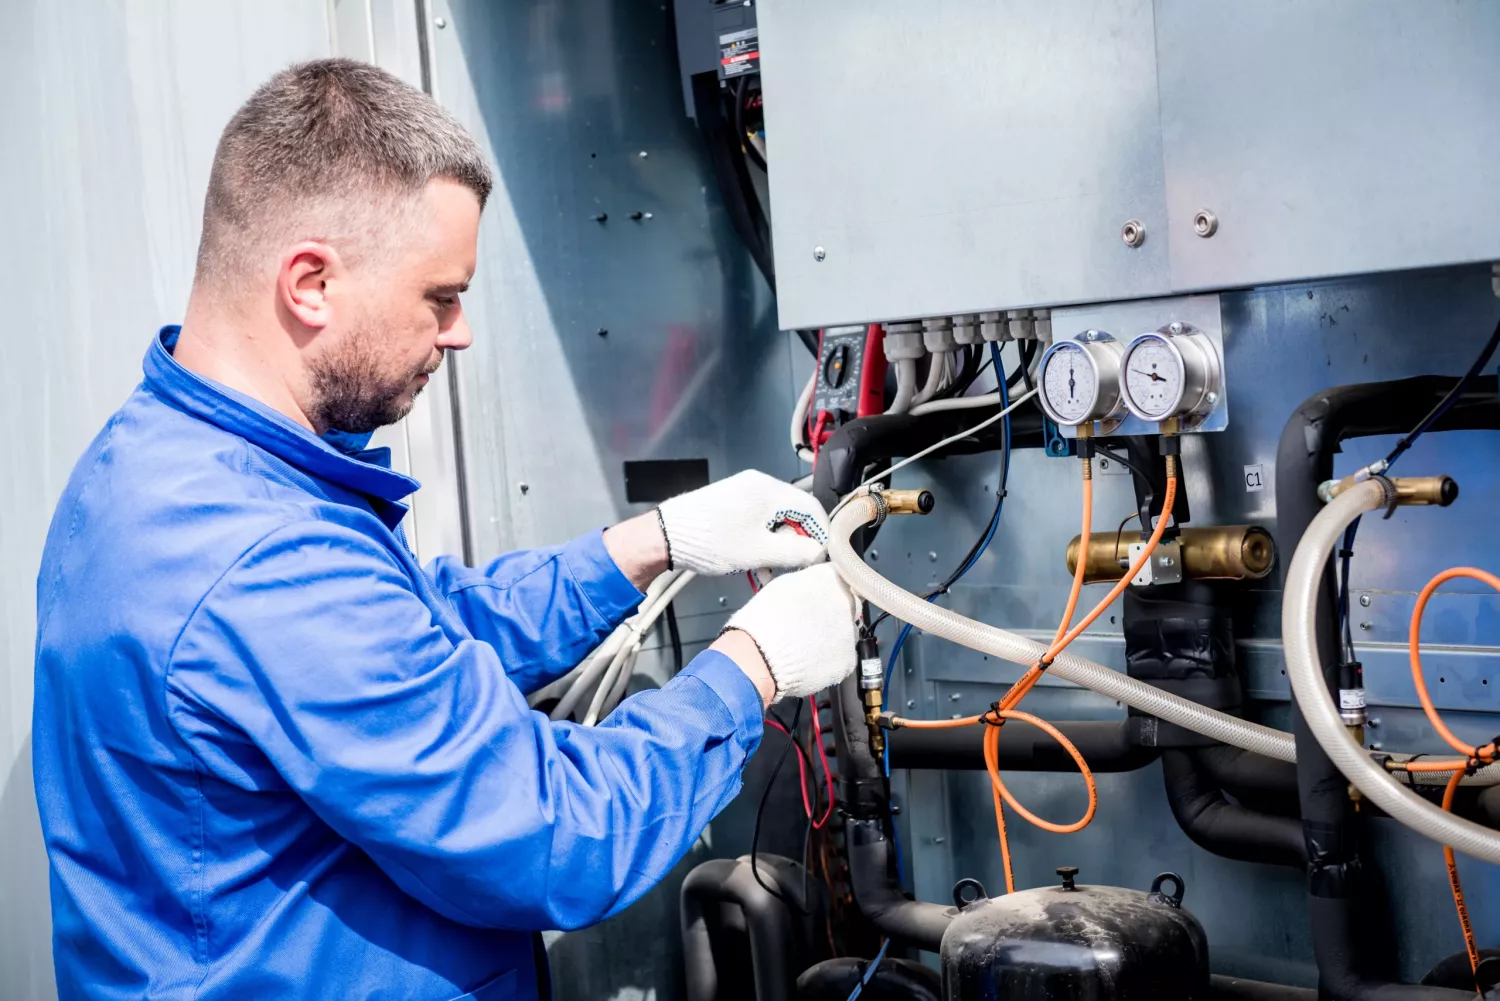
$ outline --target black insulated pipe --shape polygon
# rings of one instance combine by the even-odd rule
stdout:
[[[857,996],[865,1001],[941,1001],[941,981],[936,972],[914,961],[887,957]],[[870,960],[846,957],[822,961],[800,974],[797,983],[797,1001],[846,1001],[860,984]]]
[[[802,943],[807,933],[788,906],[759,884],[746,858],[709,860],[695,867],[683,881],[680,896],[687,1001],[715,1001],[720,996],[719,971],[714,951],[710,916],[724,905],[733,905],[744,914],[757,1001],[780,1001],[793,995],[796,975],[806,963]],[[779,856],[762,854],[757,857],[757,868],[785,898],[803,906],[801,867]]]
[[[1195,844],[1219,856],[1242,861],[1301,867],[1307,862],[1299,820],[1264,814],[1229,801],[1221,788],[1197,762],[1193,751],[1168,750],[1162,753],[1163,772],[1169,806],[1180,827]]]
[[[982,746],[983,728],[977,725],[973,727],[933,729],[897,728],[887,735],[892,768],[948,770],[985,769]],[[1134,738],[1140,728],[1136,719],[1105,721],[1050,721],[1074,744],[1095,773],[1131,772],[1152,763],[1159,755],[1159,749],[1140,745]],[[1001,727],[999,750],[1000,768],[1010,771],[1053,772],[1075,772],[1078,765],[1060,745],[1045,733],[1021,722]]]
[[[1433,1001],[1461,996],[1445,989],[1380,982],[1367,976],[1372,957],[1360,953],[1364,937],[1357,926],[1363,879],[1357,843],[1357,824],[1347,792],[1348,783],[1314,739],[1294,698],[1290,706],[1298,751],[1296,770],[1308,866],[1309,915],[1322,995],[1335,1001]],[[1333,457],[1340,442],[1357,437],[1405,433],[1417,424],[1459,381],[1453,377],[1424,376],[1409,379],[1334,388],[1307,398],[1287,420],[1278,446],[1275,477],[1278,550],[1291,554],[1322,505],[1315,494],[1319,484],[1333,477]],[[1496,407],[1496,377],[1477,377],[1429,431],[1500,429],[1500,407]],[[1331,562],[1325,573],[1315,611],[1318,651],[1331,691],[1337,686],[1340,657],[1334,573]]]

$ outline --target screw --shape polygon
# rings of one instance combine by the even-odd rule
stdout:
[[[1122,226],[1121,235],[1123,242],[1128,246],[1134,248],[1141,246],[1145,239],[1145,228],[1139,220],[1129,220]]]
[[[1367,726],[1370,728],[1378,728],[1381,724],[1381,719],[1377,717],[1372,717],[1367,720]]]
[[[869,552],[869,558],[872,562],[878,559],[878,550],[872,549]]]
[[[1363,630],[1368,631],[1372,629],[1372,623],[1368,621],[1360,622],[1360,628]]]
[[[914,708],[916,704],[915,700],[907,700],[906,705],[907,708],[910,709]]]
[[[936,562],[938,558],[938,554],[934,551],[930,551],[928,555],[930,562]]]
[[[1210,406],[1217,404],[1219,398],[1217,392],[1210,391],[1205,394],[1205,402]]]
[[[1161,567],[1170,567],[1175,563],[1171,556],[1160,556],[1158,562]]]
[[[1382,749],[1383,746],[1381,742],[1376,741],[1369,744],[1369,749],[1378,751]]]
[[[1362,607],[1370,607],[1372,600],[1368,594],[1360,595],[1359,602]]]
[[[950,695],[950,701],[956,702],[959,701],[961,697],[959,693],[954,693]]]
[[[645,217],[645,213],[638,210],[631,213],[629,217],[632,221],[640,221]]]
[[[592,216],[595,222],[602,224],[608,221],[608,213],[600,212]]]
[[[437,28],[442,29],[447,27],[447,20],[443,17],[439,16],[434,19],[434,22]]]
[[[1211,237],[1216,233],[1218,226],[1217,216],[1211,211],[1205,209],[1200,211],[1194,216],[1193,223],[1194,232],[1200,237],[1205,238]]]
[[[821,246],[816,246],[813,251],[814,261],[821,262],[826,259],[826,250]]]
[[[1184,328],[1183,324],[1179,322],[1174,322],[1169,325],[1169,331],[1173,334],[1180,334],[1183,332]]]
[[[609,333],[608,329],[604,327],[600,327],[597,331],[597,335],[602,338],[607,337]]]
[[[722,607],[727,605],[727,598],[723,596],[719,596],[717,600],[719,605]]]
[[[525,482],[520,482],[518,485],[520,493],[524,495],[529,494],[529,484]]]

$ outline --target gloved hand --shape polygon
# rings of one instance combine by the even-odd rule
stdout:
[[[854,669],[856,661],[858,602],[831,565],[826,563],[775,578],[730,618],[724,630],[743,630],[757,644],[776,685],[775,699],[806,696],[838,683]]]
[[[703,575],[726,575],[762,568],[795,568],[807,566],[822,558],[828,534],[827,518],[820,504],[811,495],[771,476],[751,469],[701,488],[669,499],[659,506],[658,514],[668,549],[670,567]],[[799,524],[807,533],[806,537],[790,530],[777,531],[785,522]]]

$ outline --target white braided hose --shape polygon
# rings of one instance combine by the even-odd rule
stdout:
[[[1432,840],[1451,846],[1454,850],[1491,863],[1500,863],[1500,833],[1444,811],[1412,792],[1370,757],[1344,726],[1328,689],[1317,649],[1315,610],[1325,566],[1332,550],[1350,523],[1365,513],[1387,505],[1386,488],[1379,480],[1368,480],[1339,495],[1315,517],[1301,539],[1287,572],[1282,605],[1282,631],[1288,675],[1296,700],[1316,740],[1342,774],[1391,817]]]
[[[851,498],[833,519],[828,555],[843,579],[856,594],[902,620],[929,633],[1002,659],[1030,667],[1047,651],[1044,646],[1019,635],[969,619],[927,601],[896,586],[869,567],[848,543],[852,532],[877,518],[876,500],[866,495]],[[1052,664],[1049,673],[1149,714],[1225,743],[1289,763],[1296,759],[1291,735],[1215,711],[1165,692],[1096,663],[1064,651]]]

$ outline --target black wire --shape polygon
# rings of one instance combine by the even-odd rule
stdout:
[[[673,659],[674,673],[680,673],[683,668],[683,650],[678,622],[674,606],[669,604],[666,610],[665,617]]]
[[[1024,381],[1028,390],[1033,388],[1031,376],[1029,371],[1036,354],[1038,342],[1029,340],[1020,342],[1017,349],[1020,360],[1019,368],[1007,378],[1007,387],[1013,389],[1020,382]]]
[[[794,735],[799,725],[804,701],[799,699],[790,725],[783,724],[789,738],[788,744],[783,750],[767,782],[758,806],[755,817],[750,855],[750,863],[753,877],[762,888],[782,902],[805,914],[807,910],[792,901],[788,900],[779,892],[767,884],[760,875],[757,862],[759,838],[764,814],[768,804],[770,794],[776,780],[785,764],[788,754],[795,746],[800,756],[803,752]],[[768,709],[767,714],[779,723],[783,721]]]
[[[1385,459],[1387,469],[1448,411],[1488,363],[1500,345],[1500,321],[1485,346],[1466,372],[1417,425],[1413,430],[1397,442]],[[1356,518],[1345,531],[1340,552],[1339,587],[1337,598],[1338,610],[1341,618],[1346,659],[1353,661],[1353,649],[1350,610],[1349,575],[1354,543],[1360,519]]]

